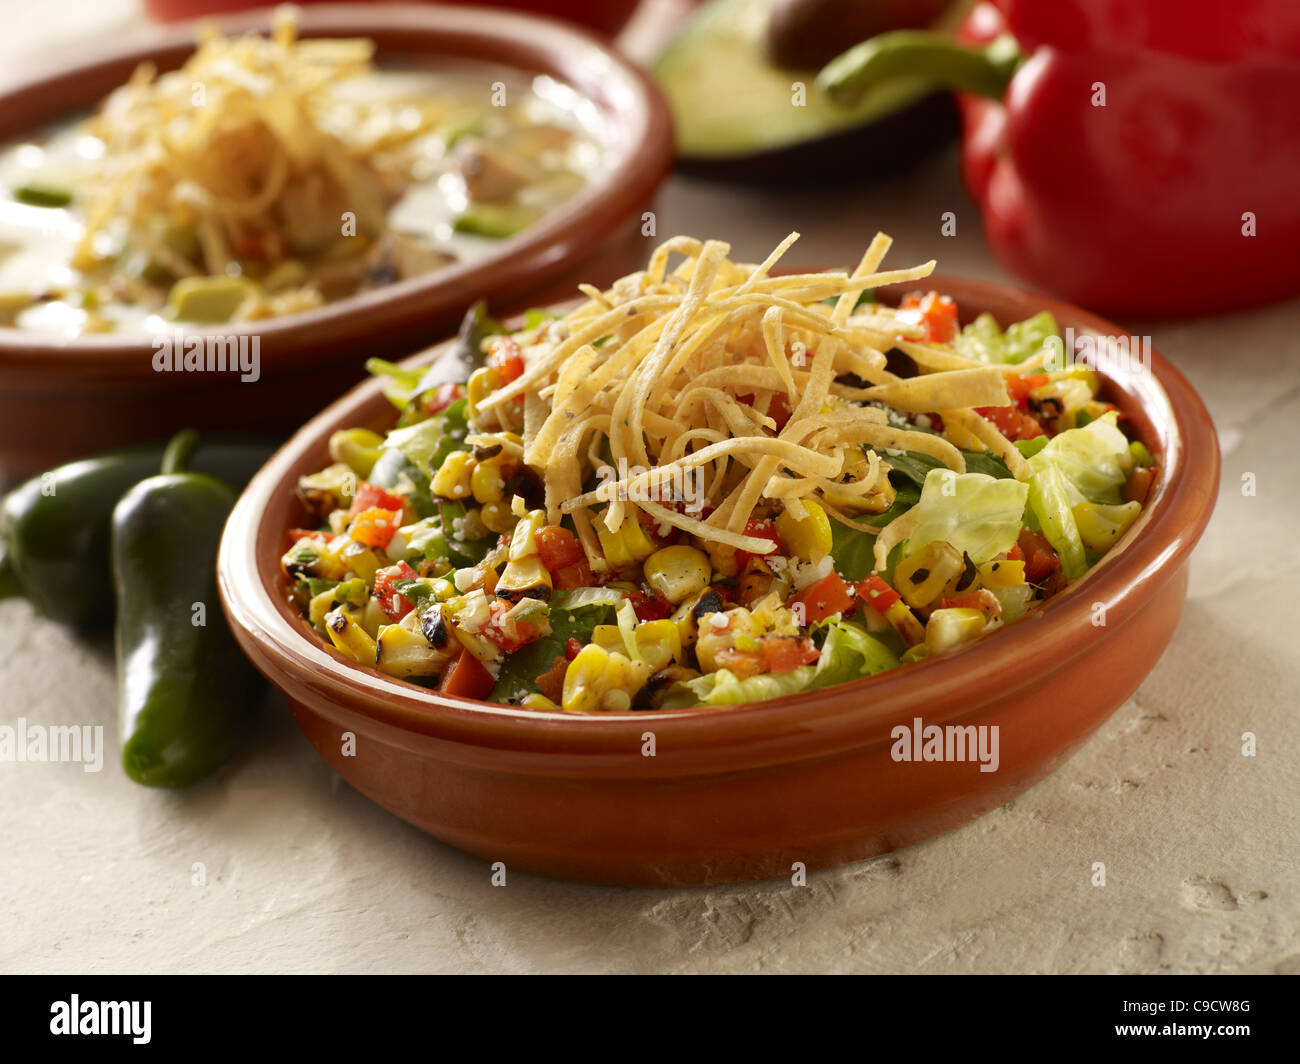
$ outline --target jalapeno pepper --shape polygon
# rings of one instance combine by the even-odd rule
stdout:
[[[116,502],[134,485],[159,471],[165,444],[159,441],[64,465],[22,484],[6,496],[0,509],[0,598],[25,595],[43,615],[63,623],[88,626],[107,622],[113,615],[113,593],[108,564],[111,515]],[[267,439],[205,436],[191,458],[194,471],[206,473],[241,488],[275,450],[275,444]]]
[[[218,601],[214,562],[225,521],[237,497],[231,487],[203,473],[183,472],[196,438],[183,432],[168,449],[160,474],[141,481],[124,495],[112,512],[111,568],[117,593],[116,643],[122,759],[127,776],[142,784],[163,787],[188,786],[211,774],[237,750],[247,728],[258,678],[232,637]]]

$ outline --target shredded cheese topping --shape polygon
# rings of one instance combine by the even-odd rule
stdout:
[[[678,236],[659,246],[644,270],[622,278],[604,292],[586,286],[587,300],[562,319],[521,337],[524,373],[479,400],[470,410],[473,423],[522,430],[524,460],[544,481],[548,519],[553,523],[570,514],[593,569],[606,569],[598,532],[615,533],[640,510],[655,522],[684,530],[713,546],[767,555],[774,543],[744,531],[765,499],[800,515],[803,499],[817,498],[831,517],[867,532],[832,501],[880,492],[890,467],[873,448],[917,451],[964,473],[963,453],[945,436],[910,428],[885,410],[940,414],[947,425],[1002,457],[1017,478],[1029,475],[1021,454],[972,407],[1010,404],[1001,370],[963,358],[946,346],[922,342],[923,330],[883,304],[855,310],[863,290],[927,277],[935,263],[888,271],[878,269],[892,241],[878,233],[853,272],[771,273],[799,234],[793,232],[759,265],[732,262],[727,243]],[[695,509],[664,495],[687,474],[702,478]],[[900,378],[886,369],[886,352],[897,347],[912,356],[920,373]],[[777,403],[790,413],[782,426],[771,415]],[[602,482],[584,491],[594,473]]]

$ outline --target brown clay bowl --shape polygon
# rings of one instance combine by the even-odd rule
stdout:
[[[448,333],[470,303],[482,296],[500,313],[570,294],[578,280],[610,281],[645,261],[641,216],[672,164],[672,123],[658,90],[644,74],[596,37],[560,22],[502,10],[440,6],[351,4],[314,7],[302,12],[302,36],[364,36],[376,40],[379,63],[426,67],[447,58],[476,60],[556,77],[596,104],[612,166],[576,198],[484,258],[293,316],[242,327],[260,339],[261,378],[244,384],[232,373],[154,372],[151,338],[128,335],[87,336],[68,341],[0,327],[0,483],[29,475],[62,461],[187,427],[289,431],[361,377],[366,355],[405,355]],[[148,29],[62,57],[58,68],[0,86],[0,142],[8,142],[68,113],[88,110],[147,58],[163,70],[178,67],[192,51],[197,25],[189,23]],[[231,33],[265,28],[270,14],[265,10],[223,19],[219,24]],[[221,325],[224,335],[242,331]]]
[[[920,842],[990,811],[1049,774],[1129,696],[1154,666],[1175,630],[1186,595],[1188,556],[1210,517],[1218,489],[1219,453],[1210,417],[1184,377],[1153,353],[1151,371],[1130,369],[1107,376],[1107,393],[1162,464],[1145,514],[1090,574],[1025,619],[955,652],[848,685],[737,707],[576,718],[447,697],[387,678],[324,647],[291,605],[277,564],[289,529],[302,519],[292,490],[298,476],[326,465],[328,435],[348,426],[388,427],[393,419],[376,382],[357,387],[306,425],[251,482],[228,522],[217,563],[221,596],[237,638],[255,665],[285,693],[303,734],[341,776],[387,809],[461,850],[514,869],[608,884],[704,884],[789,876],[796,861],[811,869],[854,861]],[[988,310],[1004,325],[1045,309],[1078,335],[1125,336],[1119,328],[1061,302],[986,283],[936,277],[927,284],[956,298],[965,319]],[[920,717],[925,725],[998,726],[1000,765],[985,773],[972,761],[894,761],[892,729]],[[342,755],[344,732],[355,734],[355,756]],[[1105,606],[1105,626],[1093,626],[1097,603]],[[423,365],[439,355],[436,347],[411,361]],[[656,756],[641,753],[653,731]]]

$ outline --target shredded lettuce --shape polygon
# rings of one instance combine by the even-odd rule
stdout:
[[[987,312],[980,315],[954,338],[954,347],[961,355],[994,364],[1017,364],[1040,351],[1051,339],[1060,340],[1060,333],[1053,316],[1045,311],[1025,320],[1012,324],[1005,331],[1001,330],[995,318]]]
[[[1112,411],[1080,428],[1071,429],[1060,433],[1028,460],[1032,473],[1029,483],[1029,506],[1041,530],[1061,559],[1063,572],[1068,580],[1078,579],[1088,568],[1085,548],[1072,512],[1074,506],[1082,501],[1110,504],[1122,502],[1121,489],[1133,462],[1127,439],[1118,428],[1116,414]]]
[[[718,705],[765,700],[861,679],[898,666],[900,661],[885,645],[857,625],[843,620],[831,620],[822,625],[828,631],[818,661],[780,674],[762,674],[741,680],[726,668],[675,684],[665,699],[664,708],[683,708],[696,705]]]
[[[920,499],[912,511],[916,523],[907,538],[909,554],[934,541],[946,541],[958,550],[967,553],[977,565],[1009,550],[1015,544],[1022,527],[1022,519],[1029,490],[1027,485],[1013,479],[997,479],[981,473],[957,474],[947,469],[934,469],[927,475]]]

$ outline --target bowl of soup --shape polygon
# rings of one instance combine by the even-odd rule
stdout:
[[[377,5],[333,5],[305,12],[254,12],[207,26],[155,28],[67,59],[61,68],[0,90],[0,476],[27,475],[58,461],[187,426],[229,429],[289,427],[323,398],[361,375],[365,357],[404,354],[444,331],[479,297],[506,312],[537,301],[579,276],[615,275],[643,254],[648,207],[671,162],[671,129],[663,103],[646,77],[593,37],[558,23],[509,12]]]

